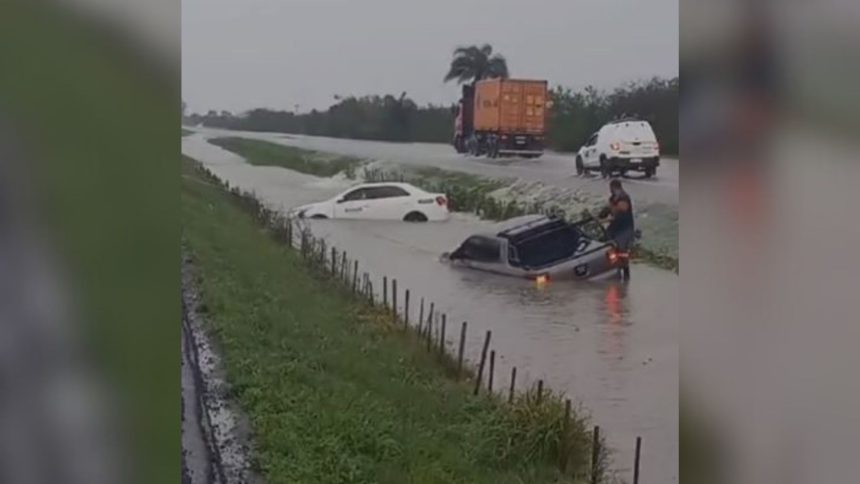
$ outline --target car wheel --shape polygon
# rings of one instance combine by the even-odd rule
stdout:
[[[608,178],[611,176],[611,172],[607,164],[607,162],[605,158],[601,158],[600,163],[600,173],[602,178]]]
[[[410,212],[405,216],[403,220],[409,222],[427,222],[428,218],[423,213],[419,212]]]
[[[325,219],[329,218],[325,215],[321,214],[315,214],[310,217],[310,218],[319,220],[320,219]]]
[[[654,169],[656,168],[646,168],[644,174],[644,178],[652,178],[654,175],[656,170]]]
[[[579,176],[583,176],[585,172],[585,169],[581,157],[577,156],[575,164],[576,166],[576,174]]]

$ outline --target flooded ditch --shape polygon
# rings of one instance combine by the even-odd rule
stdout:
[[[528,281],[453,268],[439,262],[439,254],[451,249],[472,233],[492,230],[495,224],[457,213],[449,222],[438,224],[412,224],[378,221],[314,221],[310,225],[314,234],[360,262],[360,271],[371,273],[377,293],[382,288],[382,276],[397,280],[400,291],[411,290],[411,320],[417,319],[421,297],[447,315],[450,324],[458,328],[461,321],[469,321],[466,357],[474,362],[479,357],[484,331],[493,330],[493,348],[497,355],[494,379],[500,388],[506,388],[512,366],[517,366],[517,388],[542,379],[549,387],[567,394],[589,411],[616,452],[614,465],[624,476],[632,464],[636,436],[643,436],[642,482],[678,482],[678,313],[678,275],[645,265],[635,264],[629,284],[614,282],[590,283],[559,281],[540,287]],[[196,159],[229,184],[254,193],[273,207],[281,210],[330,197],[354,182],[342,178],[322,179],[275,167],[246,165],[240,157],[207,143],[201,136],[183,138],[183,153]],[[449,334],[449,346],[457,335]]]

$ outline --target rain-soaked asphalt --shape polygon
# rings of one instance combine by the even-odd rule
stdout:
[[[583,283],[557,281],[541,288],[528,281],[449,267],[438,260],[439,254],[456,246],[468,234],[493,228],[492,224],[467,216],[457,216],[442,224],[412,224],[378,221],[313,221],[313,232],[360,261],[360,271],[370,272],[378,291],[383,275],[397,279],[400,291],[410,288],[412,320],[416,319],[421,297],[449,316],[448,340],[453,345],[461,321],[469,321],[467,358],[478,359],[484,331],[492,330],[492,348],[497,352],[495,387],[507,387],[512,366],[518,367],[517,387],[543,379],[549,387],[562,391],[584,405],[616,451],[614,467],[629,479],[636,436],[643,436],[642,482],[678,482],[678,354],[677,275],[645,265],[634,265],[629,284],[615,282]],[[240,157],[207,143],[202,136],[183,137],[183,153],[197,159],[223,179],[253,192],[274,206],[286,209],[304,203],[325,199],[345,188],[344,182],[317,178],[274,167],[255,167],[244,163]]]
[[[443,169],[460,171],[491,177],[516,177],[531,181],[539,181],[552,186],[581,189],[603,196],[607,194],[606,181],[597,176],[577,177],[574,170],[575,155],[549,152],[537,159],[508,158],[490,159],[485,157],[471,158],[455,153],[450,145],[429,143],[394,143],[271,133],[242,132],[207,128],[194,128],[195,130],[215,136],[237,136],[262,139],[270,142],[350,156],[414,165],[432,166]],[[645,180],[636,178],[641,176],[633,173],[625,181],[625,186],[635,200],[651,203],[678,205],[679,161],[674,158],[663,158],[655,179]]]

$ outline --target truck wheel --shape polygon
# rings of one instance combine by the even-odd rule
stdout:
[[[645,169],[644,174],[644,178],[651,178],[655,175],[656,168],[652,167],[649,167]]]
[[[583,176],[585,172],[585,169],[581,157],[577,156],[575,164],[576,166],[576,174],[579,176]]]

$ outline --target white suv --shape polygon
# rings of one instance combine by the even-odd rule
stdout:
[[[634,119],[622,119],[604,125],[597,133],[593,134],[577,153],[576,160],[576,173],[581,175],[588,171],[599,171],[604,178],[611,177],[615,172],[623,176],[629,171],[636,171],[643,172],[645,177],[649,178],[654,175],[659,164],[659,145],[650,124],[646,121]]]

